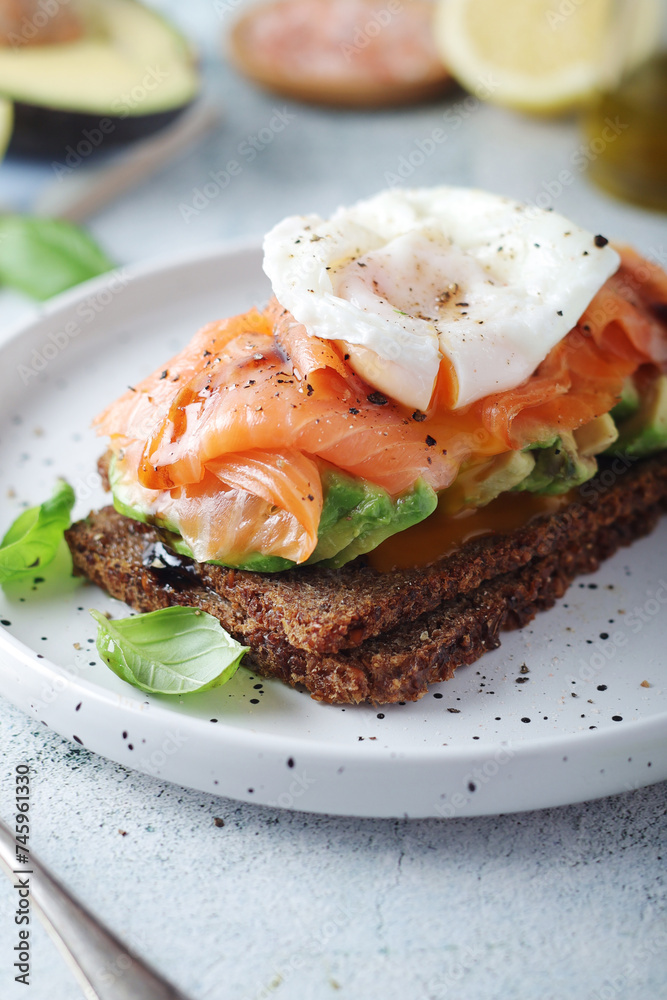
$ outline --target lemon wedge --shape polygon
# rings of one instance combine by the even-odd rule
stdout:
[[[541,113],[560,113],[582,105],[604,83],[616,75],[622,66],[629,67],[647,57],[657,44],[661,0],[631,0],[621,15],[614,0],[447,0],[439,0],[434,25],[436,43],[445,64],[462,85],[484,99],[513,108]]]

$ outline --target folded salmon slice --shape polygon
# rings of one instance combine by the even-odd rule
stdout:
[[[113,480],[124,503],[147,516],[152,522],[171,530],[176,528],[197,561],[217,560],[223,553],[226,561],[232,565],[246,561],[249,553],[276,556],[296,562],[306,560],[317,544],[317,533],[322,507],[321,473],[314,462],[298,452],[250,452],[243,456],[228,455],[211,464],[200,481],[168,490],[151,490],[141,485],[137,474],[144,444],[137,440],[119,450],[114,457]]]
[[[548,355],[530,379],[514,390],[489,396],[477,403],[480,422],[493,434],[503,438],[508,447],[519,448],[532,442],[547,439],[560,429],[572,430],[609,411],[619,399],[625,379],[644,364],[652,364],[663,370],[667,368],[667,330],[664,319],[667,300],[667,275],[658,267],[640,257],[637,252],[621,247],[621,267],[595,296],[575,327]]]
[[[272,451],[290,448],[327,461],[354,475],[363,475],[395,495],[411,487],[421,474],[436,490],[449,485],[457,473],[457,463],[428,442],[429,435],[419,420],[361,380],[333,346],[309,337],[304,328],[291,321],[292,330],[283,329],[285,349],[276,338],[270,317],[277,311],[273,304],[265,315],[254,311],[201,331],[190,347],[128,392],[97,419],[98,431],[110,435],[113,443],[140,439],[146,441],[138,478],[147,489],[170,489],[200,480],[210,462],[230,453],[240,454],[255,449]],[[286,352],[287,348],[296,358],[297,369]],[[170,391],[163,390],[164,382],[170,382]]]

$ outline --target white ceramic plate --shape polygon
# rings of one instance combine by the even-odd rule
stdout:
[[[122,764],[189,786],[239,799],[308,811],[369,816],[456,816],[506,812],[569,803],[635,788],[667,777],[667,660],[665,642],[667,520],[656,532],[606,563],[597,575],[577,581],[561,603],[522,631],[505,635],[502,647],[434,689],[419,703],[381,708],[323,706],[277,682],[263,680],[243,668],[226,687],[178,701],[146,696],[120,681],[96,656],[90,606],[122,615],[129,610],[89,584],[66,581],[48,569],[22,591],[12,587],[0,596],[0,692],[59,734]],[[269,294],[257,247],[237,247],[103,278],[64,296],[0,349],[0,524],[7,525],[21,509],[50,495],[56,475],[65,475],[77,490],[76,517],[106,502],[95,473],[95,461],[103,446],[88,427],[95,412],[185,343],[202,323],[262,303]]]

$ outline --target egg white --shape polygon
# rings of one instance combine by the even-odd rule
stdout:
[[[621,259],[609,245],[598,246],[593,235],[556,213],[528,207],[509,199],[472,189],[440,187],[431,189],[388,190],[348,208],[339,208],[329,221],[314,215],[288,217],[273,228],[264,240],[264,268],[279,302],[314,336],[342,342],[355,370],[376,388],[409,407],[428,409],[442,358],[450,361],[459,383],[454,405],[458,409],[490,394],[519,386],[569,331],[606,280],[617,270]]]

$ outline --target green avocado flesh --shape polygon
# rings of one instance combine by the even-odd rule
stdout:
[[[82,112],[121,117],[149,115],[183,106],[193,99],[199,88],[199,78],[191,50],[183,37],[158,14],[134,0],[89,0],[84,10],[85,24],[82,36],[72,41],[49,44],[30,44],[29,22],[22,32],[10,36],[8,45],[0,46],[0,94],[22,104],[73,112]]]
[[[667,376],[660,375],[639,396],[636,389],[636,407],[628,413],[626,419],[619,421],[619,438],[608,451],[638,457],[644,457],[667,448]]]
[[[500,494],[518,488],[530,475],[536,466],[536,459],[530,451],[511,451],[495,457],[485,463],[467,468],[461,471],[452,485],[441,493],[441,501],[449,513],[453,514],[466,508],[477,508],[485,506]]]
[[[540,446],[529,452],[535,457],[535,466],[526,478],[513,488],[517,491],[525,491],[546,495],[560,495],[582,484],[594,476],[597,470],[597,460],[593,457],[585,457],[579,451],[573,434],[564,433],[547,446]]]
[[[332,471],[324,475],[325,500],[320,523],[317,547],[307,562],[337,569],[357,556],[372,550],[388,537],[406,529],[428,517],[437,507],[437,493],[420,478],[412,489],[393,498],[384,490],[366,481]]]
[[[505,453],[480,464],[462,469],[454,483],[439,496],[422,479],[412,489],[396,497],[370,482],[329,468],[322,474],[324,503],[319,526],[317,546],[305,565],[338,568],[356,557],[372,550],[389,537],[426,519],[441,503],[450,514],[485,506],[503,493],[524,491],[544,495],[561,495],[581,485],[595,475],[598,469],[597,455],[622,453],[641,457],[667,448],[667,376],[660,376],[640,395],[631,384],[613,413],[626,416],[617,426],[611,414],[605,414],[574,432],[565,432],[524,449]],[[154,525],[167,545],[180,554],[192,557],[192,553],[178,532],[178,525],[147,516],[139,509],[123,500],[123,485],[114,481],[113,462],[110,475],[115,507],[122,514]],[[218,561],[219,565],[261,572],[279,572],[295,565],[291,560],[252,551]]]
[[[640,396],[631,376],[625,380],[620,400],[611,411],[611,415],[615,422],[619,425],[638,411],[640,403]]]

